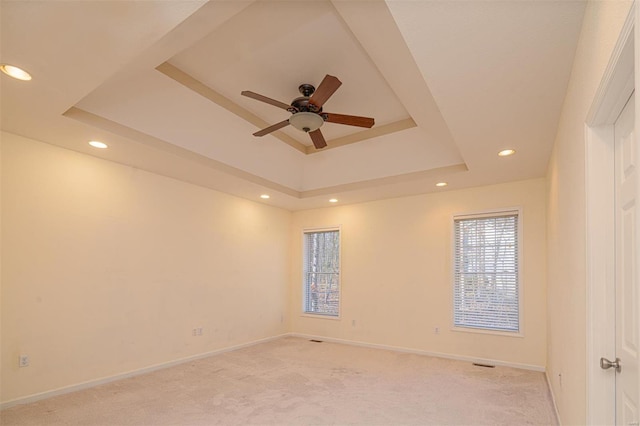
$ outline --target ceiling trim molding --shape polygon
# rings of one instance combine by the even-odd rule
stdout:
[[[467,172],[469,168],[464,164],[457,164],[449,166],[441,167],[432,169],[385,177],[355,182],[317,189],[304,191],[301,192],[301,198],[309,198],[324,195],[329,195],[337,193],[365,189],[387,185],[395,184],[424,179],[434,179],[434,184],[446,176],[454,173]]]
[[[180,69],[168,62],[165,62],[156,67],[156,70],[191,90],[206,98],[239,117],[254,125],[259,129],[265,128],[272,125],[224,96]],[[283,132],[279,131],[275,131],[270,134],[302,153],[307,154],[306,146]]]
[[[272,125],[193,77],[167,61],[156,67],[156,70],[221,107],[261,129]],[[295,149],[307,155],[323,152],[332,149],[411,128],[417,126],[412,117],[361,131],[327,141],[328,146],[320,150],[316,149],[313,145],[306,145],[280,131],[275,131],[270,134]]]
[[[216,170],[298,199],[306,199],[341,192],[375,188],[381,186],[401,183],[424,179],[440,180],[447,175],[468,171],[466,164],[459,164],[403,174],[366,180],[305,191],[299,191],[218,161],[172,144],[168,142],[76,107],[71,107],[62,115],[82,123],[102,129],[115,134],[187,160],[193,161],[197,163]]]
[[[188,160],[193,161],[264,187],[301,199],[301,193],[284,185],[282,185],[211,158],[180,147],[163,140],[139,131],[76,107],[70,107],[63,115],[81,122],[110,132],[124,137],[131,140],[142,143]]]
[[[349,1],[331,0],[335,8],[354,36],[359,42],[388,84],[410,115],[416,122],[418,127],[425,131],[429,138],[447,146],[450,152],[456,155],[461,162],[469,163],[463,157],[421,71],[418,66],[385,0],[367,0],[367,14],[362,13],[360,2]],[[376,31],[371,31],[371,22],[376,22]],[[403,64],[400,68],[397,64]]]
[[[416,127],[416,123],[410,116],[409,118],[397,121],[381,126],[376,126],[372,128],[327,141],[328,146],[320,150],[315,149],[315,147],[311,145],[306,147],[306,154],[308,155],[321,152],[362,141]]]

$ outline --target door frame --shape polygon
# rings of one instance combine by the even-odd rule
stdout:
[[[587,320],[586,340],[587,346],[586,375],[586,417],[588,425],[615,424],[615,375],[599,368],[599,358],[604,356],[615,360],[615,294],[614,271],[615,264],[614,171],[614,123],[636,87],[640,87],[640,66],[640,26],[635,25],[640,21],[640,9],[633,2],[631,8],[593,101],[585,123],[585,179],[586,201],[586,286]],[[637,104],[640,96],[636,96],[635,128],[640,130],[639,123],[640,109]],[[635,145],[640,147],[638,136],[640,132],[635,131]],[[640,268],[636,268],[636,279],[640,280]],[[638,257],[637,261],[640,266],[640,250],[636,250]]]

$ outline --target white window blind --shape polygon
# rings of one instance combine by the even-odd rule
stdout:
[[[304,231],[304,291],[303,312],[311,314],[332,316],[339,317],[340,287],[339,277],[340,267],[340,240],[339,229],[317,231]]]
[[[489,216],[454,218],[455,247],[454,262],[454,326],[513,332],[520,332],[518,255],[519,251],[518,240],[518,211],[508,211]]]

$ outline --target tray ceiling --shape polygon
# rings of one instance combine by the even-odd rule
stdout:
[[[133,2],[2,2],[2,62],[23,66],[35,75],[30,87],[3,79],[3,109],[1,129],[258,201],[259,194],[270,193],[269,203],[292,210],[324,206],[331,195],[344,203],[436,191],[435,182],[448,181],[450,189],[544,176],[564,96],[584,10],[584,2],[558,1],[483,2],[285,1]],[[316,151],[305,133],[290,127],[258,139],[251,133],[288,118],[289,112],[239,95],[248,89],[288,104],[300,94],[297,89],[302,82],[317,85],[327,73],[336,76],[344,83],[324,105],[326,112],[374,117],[377,124],[371,129],[326,123],[321,128],[329,147]],[[85,142],[96,137],[111,145],[108,151],[95,152]],[[504,147],[517,149],[517,155],[504,160],[495,154]]]

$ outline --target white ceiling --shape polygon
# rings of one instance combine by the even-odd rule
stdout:
[[[327,198],[338,197],[340,204],[518,180],[544,176],[566,90],[585,5],[584,1],[277,1],[193,1],[52,2],[1,1],[1,62],[23,67],[34,76],[30,83],[1,76],[2,130],[291,210],[328,206]],[[328,112],[375,117],[376,125],[370,130],[325,122],[321,129],[330,146],[316,152],[307,135],[291,127],[257,139],[251,133],[289,117],[288,111],[239,95],[246,89],[289,104],[298,94],[300,83],[318,84],[327,73],[338,77],[343,84],[323,107]],[[86,144],[94,138],[109,143],[110,149],[97,151]],[[502,159],[495,154],[503,148],[515,148],[518,154]],[[434,187],[438,181],[450,182],[445,189]],[[272,196],[266,202],[258,197],[264,192]]]

